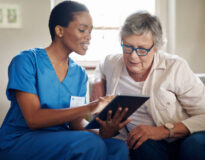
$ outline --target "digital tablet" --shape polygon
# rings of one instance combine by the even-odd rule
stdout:
[[[121,95],[117,95],[100,113],[96,116],[98,117],[102,120],[106,120],[107,118],[107,112],[110,110],[112,110],[112,118],[116,111],[117,111],[118,107],[122,107],[122,110],[127,107],[128,109],[128,110],[122,121],[126,120],[130,115],[138,109],[141,105],[145,103],[145,101],[149,99],[149,97],[147,96],[135,96]],[[100,127],[100,124],[96,121],[95,117],[94,119],[90,121],[90,123],[84,128],[89,129],[96,129]]]

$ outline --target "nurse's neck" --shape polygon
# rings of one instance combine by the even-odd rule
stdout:
[[[51,45],[46,48],[45,49],[47,53],[48,56],[52,62],[57,63],[68,63],[69,58],[68,58],[70,53],[72,52],[66,50],[65,48],[61,47],[58,46],[52,43]]]

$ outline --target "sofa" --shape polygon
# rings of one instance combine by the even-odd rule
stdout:
[[[89,95],[86,97],[89,98],[90,97],[92,89],[92,85],[94,81],[91,75],[89,78],[89,82],[88,89]],[[198,74],[195,74],[196,76],[200,78],[200,79],[203,83],[205,86],[205,72],[204,74],[202,73]]]
[[[196,76],[198,76],[200,78],[204,85],[205,85],[205,74],[196,74]]]
[[[7,101],[7,104],[3,105],[7,107],[6,108],[2,108],[2,105],[0,108],[0,126],[2,123],[4,118],[7,111],[9,107],[8,108],[9,104]],[[92,77],[92,75],[89,79],[88,86],[88,93],[87,98],[89,101],[90,92],[92,89],[92,84],[93,82],[91,77]],[[204,84],[205,86],[205,74],[196,74],[196,76],[198,76]]]

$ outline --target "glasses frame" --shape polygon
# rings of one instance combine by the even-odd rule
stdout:
[[[121,44],[122,49],[123,47],[127,47],[132,49],[133,50],[129,53],[125,52],[127,54],[131,54],[134,50],[138,56],[144,56],[148,55],[148,54],[154,46],[154,42],[153,44],[149,49],[143,48],[135,48],[132,46]],[[147,51],[148,52],[144,55],[142,55],[138,53],[138,49],[142,49]],[[124,53],[124,50],[123,51]]]

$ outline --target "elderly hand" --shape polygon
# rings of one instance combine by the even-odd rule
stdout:
[[[96,119],[99,123],[101,125],[100,129],[100,133],[101,137],[105,138],[109,138],[114,136],[118,130],[120,130],[122,128],[132,120],[128,119],[122,122],[121,121],[127,112],[128,110],[128,108],[125,108],[122,112],[122,108],[120,106],[117,111],[113,117],[113,119],[111,118],[112,114],[112,112],[110,109],[107,114],[107,119],[108,120],[104,121],[97,117]]]
[[[143,144],[146,140],[150,139],[155,140],[160,140],[168,137],[169,132],[162,126],[155,127],[153,126],[145,125],[141,125],[135,128],[129,133],[127,143],[130,149],[131,148],[136,149]],[[136,142],[137,140],[137,144]]]

